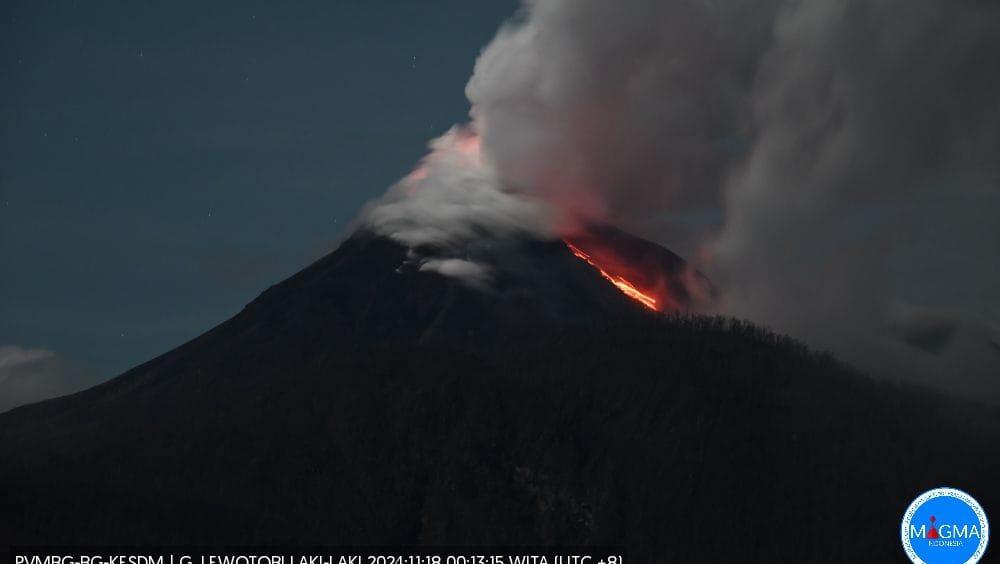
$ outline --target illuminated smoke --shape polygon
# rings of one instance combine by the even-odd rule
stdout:
[[[443,258],[465,259],[457,249],[480,233],[498,237],[519,233],[548,238],[561,235],[581,219],[607,221],[696,258],[720,291],[715,311],[746,317],[833,351],[875,374],[936,384],[979,399],[1000,400],[1000,266],[1000,159],[1000,3],[935,0],[755,1],[666,0],[534,0],[485,47],[466,89],[476,138],[455,130],[435,142],[431,156],[369,215],[379,230],[415,248],[428,242],[450,249]],[[396,197],[410,190],[411,200]]]
[[[490,279],[490,267],[467,257],[469,250],[494,240],[519,235],[543,238],[550,236],[547,208],[538,200],[503,190],[492,165],[480,154],[478,137],[471,129],[455,127],[430,143],[431,151],[413,172],[390,189],[385,196],[369,205],[362,219],[373,230],[408,246],[413,260],[420,263],[419,268],[459,278],[479,287]]]

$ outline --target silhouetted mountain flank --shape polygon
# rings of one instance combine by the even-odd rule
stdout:
[[[887,562],[901,560],[897,528],[907,503],[926,489],[946,484],[969,491],[988,509],[1000,506],[1000,421],[996,410],[870,379],[795,342],[741,321],[659,315],[623,295],[560,242],[510,241],[495,248],[493,283],[484,289],[432,272],[421,272],[404,247],[362,231],[315,264],[263,293],[239,314],[203,335],[94,389],[0,414],[0,543],[212,544],[622,544],[633,561]]]
[[[568,238],[567,242],[586,251],[599,264],[606,266],[658,300],[660,311],[685,311],[694,304],[711,301],[715,291],[708,279],[688,266],[687,262],[673,252],[647,240],[634,236],[607,224],[591,224]]]

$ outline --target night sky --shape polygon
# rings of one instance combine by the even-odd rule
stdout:
[[[516,1],[358,2],[240,2],[12,2],[5,5],[0,36],[0,345],[49,350],[93,381],[101,381],[183,343],[232,315],[260,292],[331,250],[360,206],[407,172],[424,152],[426,141],[468,117],[464,87],[479,51],[516,9]]]

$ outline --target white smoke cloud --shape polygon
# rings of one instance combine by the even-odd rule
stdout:
[[[484,264],[465,259],[449,258],[434,258],[424,260],[420,265],[419,270],[437,272],[444,275],[459,278],[464,280],[475,286],[481,286],[486,284],[489,280],[490,273],[488,267]]]
[[[481,155],[478,136],[466,129],[453,128],[441,137],[431,142],[431,152],[414,172],[390,189],[388,193],[365,210],[363,221],[374,231],[408,246],[415,261],[421,262],[420,269],[460,278],[474,285],[481,285],[489,279],[489,267],[468,257],[471,248],[489,241],[522,235],[538,238],[550,237],[551,231],[547,208],[540,200],[503,189],[490,162]]]
[[[759,54],[767,45],[775,2],[738,0],[726,2],[662,0],[548,0],[527,3],[524,22],[505,26],[480,57],[466,91],[472,106],[472,116],[483,136],[483,150],[494,162],[504,184],[552,200],[560,211],[606,220],[645,233],[661,228],[665,209],[708,207],[717,201],[725,166],[749,125],[750,91]]]

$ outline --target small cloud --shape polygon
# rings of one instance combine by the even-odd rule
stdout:
[[[486,285],[489,281],[490,274],[487,266],[480,263],[462,259],[450,258],[439,259],[438,258],[425,260],[419,267],[419,271],[432,271],[447,276],[458,278],[473,286],[477,287]]]
[[[89,382],[84,372],[68,364],[51,351],[40,348],[26,348],[16,345],[1,345],[0,350],[0,412],[22,405],[68,394],[84,388]]]
[[[55,357],[54,353],[45,349],[27,349],[13,345],[0,346],[0,379],[4,370],[20,365],[27,364],[40,360]]]

